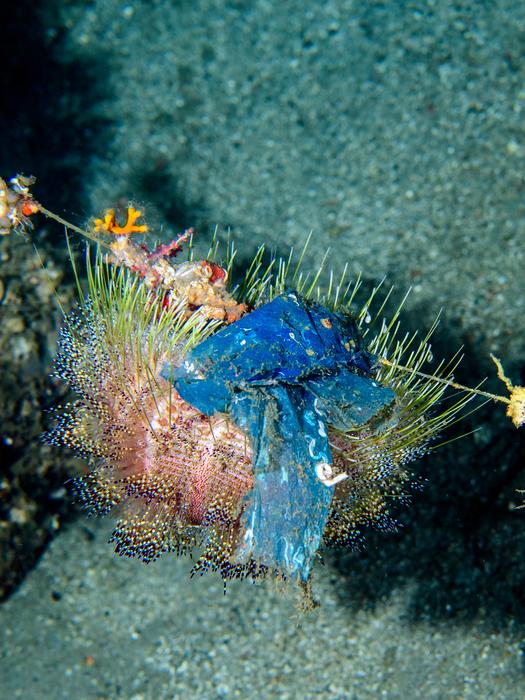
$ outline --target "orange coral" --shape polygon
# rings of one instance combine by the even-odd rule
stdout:
[[[0,235],[7,235],[13,230],[23,231],[28,228],[33,227],[28,217],[41,210],[39,205],[36,201],[32,199],[32,195],[29,191],[30,186],[35,183],[35,177],[26,177],[22,175],[17,175],[9,180],[9,184],[0,177]]]
[[[514,386],[511,381],[505,375],[501,361],[491,354],[491,358],[496,365],[498,378],[503,381],[510,395],[508,398],[502,397],[500,399],[508,404],[506,416],[510,417],[515,427],[518,428],[525,425],[525,387],[519,386]]]
[[[136,225],[136,221],[142,216],[142,212],[132,207],[128,207],[127,212],[127,219],[125,224],[121,227],[117,222],[114,209],[110,209],[105,212],[103,219],[95,219],[95,230],[97,233],[101,232],[110,233],[116,235],[123,235],[127,236],[133,233],[144,233],[148,231],[148,227],[144,224],[140,225]]]

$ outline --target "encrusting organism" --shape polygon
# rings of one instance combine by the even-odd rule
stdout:
[[[32,226],[29,217],[33,214],[39,211],[39,207],[33,199],[29,191],[30,186],[35,182],[35,178],[19,175],[10,180],[9,185],[0,177],[0,235],[8,235],[12,229],[24,229]]]
[[[319,288],[321,269],[309,276],[291,256],[265,263],[261,247],[241,283],[231,285],[234,253],[230,245],[221,264],[219,245],[214,241],[205,260],[192,259],[192,230],[152,250],[139,238],[148,232],[139,211],[129,206],[126,221],[120,223],[111,209],[84,231],[55,215],[33,199],[29,189],[35,179],[18,176],[8,184],[0,179],[1,233],[26,229],[31,215],[41,212],[94,242],[97,254],[87,256],[88,294],[81,293],[78,309],[66,316],[60,335],[55,374],[71,388],[75,399],[59,409],[49,442],[70,447],[87,459],[89,472],[74,481],[78,495],[90,513],[114,513],[118,519],[112,537],[118,553],[152,561],[165,552],[198,553],[192,572],[218,571],[224,579],[273,576],[298,582],[306,589],[321,545],[356,545],[366,526],[395,529],[388,503],[406,498],[411,482],[410,462],[427,451],[433,438],[461,417],[469,401],[478,394],[507,403],[508,413],[517,427],[524,424],[525,388],[513,386],[496,359],[499,374],[511,396],[501,397],[455,384],[452,374],[460,358],[440,363],[432,374],[423,371],[431,355],[429,340],[434,327],[422,338],[400,335],[399,308],[385,321],[386,300],[375,309],[377,289],[357,307],[359,283],[347,283],[345,273],[323,293]],[[447,388],[461,391],[448,399]],[[189,249],[189,260],[177,259]]]

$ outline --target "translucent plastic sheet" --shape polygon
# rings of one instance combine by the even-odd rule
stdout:
[[[289,292],[260,307],[233,324],[226,326],[193,349],[179,366],[166,366],[162,374],[171,381],[183,399],[208,416],[224,411],[252,438],[254,485],[242,515],[242,542],[236,553],[238,562],[253,559],[288,576],[307,580],[330,510],[333,488],[320,477],[332,463],[328,434],[330,426],[344,431],[365,423],[394,400],[394,392],[373,380],[374,357],[363,349],[356,323],[349,317],[333,313],[318,304],[307,301],[294,292]]]

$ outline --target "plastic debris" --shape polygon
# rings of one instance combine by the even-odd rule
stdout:
[[[241,524],[242,540],[235,557],[240,562],[252,560],[307,582],[330,511],[334,484],[345,478],[345,474],[334,475],[328,435],[329,426],[342,431],[366,423],[386,409],[396,399],[393,391],[378,384],[374,379],[375,357],[363,349],[357,326],[351,318],[331,312],[319,304],[304,299],[296,293],[291,292],[278,297],[232,324],[219,330],[188,353],[181,364],[166,366],[161,374],[173,383],[182,398],[207,416],[225,412],[252,439],[254,486],[247,498]]]

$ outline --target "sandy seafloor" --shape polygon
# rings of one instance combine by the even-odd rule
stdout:
[[[314,265],[329,245],[331,265],[340,272],[345,261],[371,285],[385,276],[400,291],[413,286],[404,317],[408,328],[427,327],[441,307],[445,310],[435,339],[438,355],[465,345],[466,358],[459,377],[474,383],[490,373],[489,389],[499,389],[488,355],[495,352],[517,383],[525,367],[525,5],[514,2],[300,2],[296,0],[136,2],[97,1],[51,3],[42,20],[54,66],[78,67],[77,79],[50,97],[56,110],[74,114],[75,136],[70,145],[50,136],[47,159],[77,173],[74,181],[51,167],[45,204],[79,220],[129,198],[145,207],[149,223],[170,234],[195,224],[204,242],[215,225],[230,230],[244,260],[263,242],[282,253],[314,232],[306,263]],[[118,559],[106,543],[112,525],[79,516],[62,528],[39,562],[0,610],[0,696],[27,700],[52,699],[287,698],[373,699],[458,698],[516,700],[525,697],[525,556],[525,511],[516,510],[525,470],[523,430],[514,431],[498,406],[487,406],[465,426],[480,431],[435,453],[415,467],[427,485],[398,517],[404,526],[397,535],[374,534],[364,552],[330,555],[315,571],[314,590],[322,607],[306,615],[296,612],[294,596],[245,582],[229,585],[226,597],[217,578],[188,579],[189,563],[172,557],[151,565]],[[26,171],[35,164],[5,162]]]

